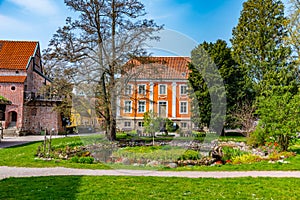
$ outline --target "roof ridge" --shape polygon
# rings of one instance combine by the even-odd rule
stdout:
[[[39,41],[29,40],[1,40],[0,38],[0,42],[26,42],[30,43],[28,42],[33,43],[39,43]]]

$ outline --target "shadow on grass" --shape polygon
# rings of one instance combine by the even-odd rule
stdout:
[[[0,181],[1,195],[0,199],[76,199],[77,192],[82,176],[66,176],[54,177],[48,176],[50,177],[44,177],[10,178]]]

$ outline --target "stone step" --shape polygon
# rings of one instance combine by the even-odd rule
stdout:
[[[17,131],[17,129],[15,128],[7,128],[9,129],[4,129],[3,132],[4,137],[14,137],[18,136]]]

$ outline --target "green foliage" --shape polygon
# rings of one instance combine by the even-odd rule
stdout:
[[[279,86],[274,88],[272,94],[265,97],[260,97],[258,112],[260,117],[259,126],[260,128],[256,131],[258,131],[260,135],[264,135],[269,137],[273,137],[280,146],[282,151],[286,151],[291,143],[293,138],[295,138],[297,132],[300,132],[300,114],[300,93],[294,95],[290,92],[289,87],[283,87]]]
[[[80,157],[78,160],[79,163],[92,164],[94,162],[94,158],[89,156],[87,157]]]
[[[275,85],[287,85],[294,77],[284,75],[289,68],[288,61],[291,52],[289,48],[285,46],[284,39],[287,33],[286,24],[287,24],[287,20],[284,15],[284,6],[281,1],[267,0],[247,0],[243,5],[243,9],[237,26],[233,30],[233,37],[231,40],[234,58],[243,69],[245,73],[246,77],[248,77],[246,87],[250,90],[254,90],[255,96],[259,96],[264,92],[270,89],[270,86]]]
[[[194,112],[193,121],[199,124],[199,129],[205,126],[207,127],[214,124],[208,124],[211,122],[212,108],[211,96],[214,96],[217,91],[219,100],[226,95],[227,105],[222,106],[227,106],[226,121],[228,125],[232,123],[232,118],[230,114],[235,108],[236,102],[240,101],[240,98],[244,96],[243,87],[243,76],[240,69],[236,64],[231,55],[231,48],[227,47],[227,43],[222,40],[217,40],[216,43],[209,43],[205,42],[201,44],[192,51],[192,64],[188,65],[191,72],[188,79],[193,93],[191,93],[193,101],[193,107],[199,112]],[[223,83],[225,88],[225,94],[221,87],[223,87]],[[213,122],[217,116],[219,113],[215,116],[213,116]],[[219,72],[214,72],[216,68]],[[215,76],[219,73],[220,77]],[[220,101],[221,102],[220,107],[224,102]],[[217,79],[222,79],[221,82]]]
[[[144,113],[144,119],[143,117],[144,125],[144,132],[149,133],[154,133],[160,131],[161,125],[164,124],[166,125],[166,128],[168,132],[175,132],[179,127],[178,125],[174,126],[174,122],[171,120],[167,118],[166,119],[164,118],[158,117],[157,114],[152,111],[148,111]]]
[[[243,154],[243,155],[232,158],[232,164],[249,164],[261,161],[263,159],[260,156],[252,154]]]
[[[206,137],[206,132],[204,132],[192,131],[192,136],[198,138],[202,137]]]
[[[200,154],[199,153],[199,152],[192,150],[188,150],[184,152],[183,155],[182,155],[177,159],[180,160],[197,160],[201,158]]]
[[[222,152],[223,154],[222,158],[221,158],[223,162],[225,162],[231,160],[236,157],[241,156],[245,154],[249,154],[248,153],[240,150],[240,149],[227,146],[223,146],[222,148]]]

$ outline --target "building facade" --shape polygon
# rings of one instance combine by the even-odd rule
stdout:
[[[118,128],[125,130],[142,129],[144,113],[150,111],[162,118],[167,118],[173,121],[182,129],[187,129],[192,128],[191,117],[191,101],[188,94],[188,65],[190,62],[190,58],[186,57],[150,57],[145,60],[132,60],[127,63],[128,68],[126,74],[122,78],[124,81],[124,86],[121,97],[118,99],[117,122]]]
[[[12,102],[10,105],[7,105],[4,117],[1,122],[4,128],[17,132],[28,132],[36,134],[45,129],[52,130],[56,132],[62,131],[61,115],[54,110],[55,105],[61,101],[58,98],[53,96],[48,93],[41,93],[44,86],[51,84],[51,81],[44,75],[43,70],[39,43],[32,41],[6,41],[0,40],[0,95]]]

